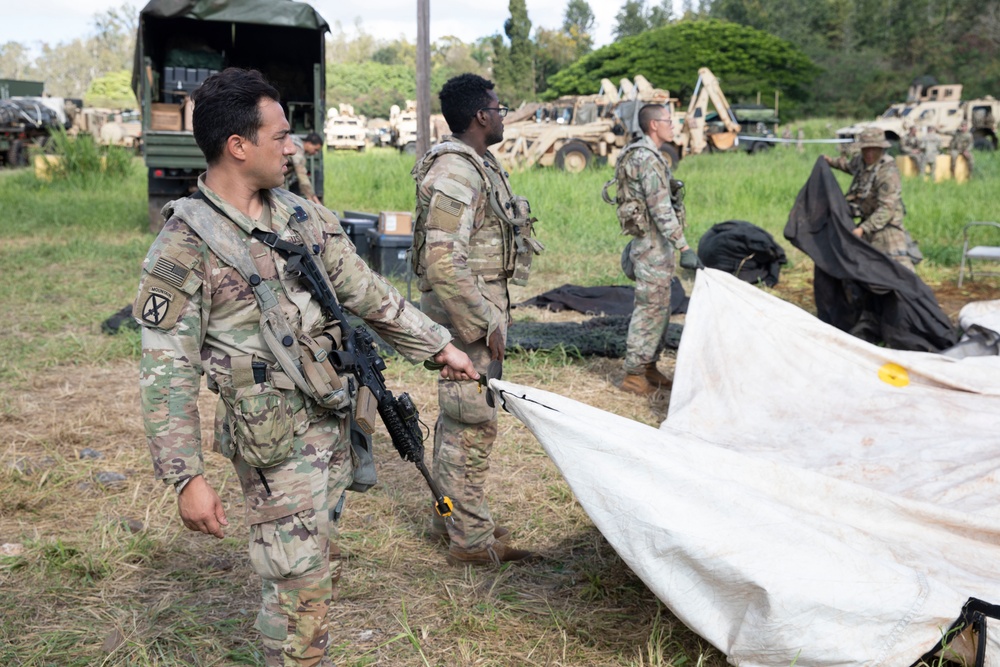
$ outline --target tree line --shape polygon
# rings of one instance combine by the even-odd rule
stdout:
[[[597,93],[601,76],[616,80],[642,73],[655,85],[682,96],[694,83],[698,66],[712,67],[732,101],[748,101],[759,92],[770,100],[775,90],[792,103],[783,110],[802,115],[868,116],[903,98],[913,79],[930,76],[939,83],[964,83],[966,98],[995,93],[1000,76],[1000,0],[682,0],[678,13],[670,0],[624,0],[614,20],[612,45],[594,49],[595,16],[587,0],[567,0],[560,26],[533,26],[524,0],[509,0],[509,18],[493,33],[468,42],[451,35],[433,43],[431,83],[434,91],[453,74],[470,71],[495,79],[501,99],[509,105],[566,94]],[[89,106],[135,106],[128,83],[139,10],[127,3],[94,16],[89,34],[71,41],[32,48],[15,40],[0,44],[0,78],[43,80],[50,95],[83,98]],[[379,40],[367,33],[359,21],[346,31],[340,22],[334,22],[327,48],[328,103],[350,102],[360,114],[385,117],[391,105],[415,98],[416,46],[404,39]]]

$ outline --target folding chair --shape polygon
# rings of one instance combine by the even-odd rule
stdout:
[[[978,245],[970,248],[970,231],[975,227],[993,227],[1000,230],[1000,223],[988,221],[977,221],[966,224],[963,230],[963,238],[964,238],[960,270],[958,281],[958,287],[962,286],[967,263],[970,279],[974,278],[973,268],[970,260],[987,260],[1000,262],[1000,246],[994,246]],[[991,275],[1000,276],[1000,271],[980,271],[981,275]]]

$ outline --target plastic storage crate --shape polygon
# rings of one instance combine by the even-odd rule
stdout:
[[[405,277],[410,272],[410,265],[408,259],[408,253],[412,244],[412,235],[392,235],[380,234],[375,228],[366,232],[371,260],[370,265],[377,272],[385,276]]]

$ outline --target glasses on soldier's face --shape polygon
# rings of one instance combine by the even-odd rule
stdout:
[[[504,118],[507,114],[510,108],[506,107],[487,107],[479,109],[482,111],[496,111],[501,118]]]

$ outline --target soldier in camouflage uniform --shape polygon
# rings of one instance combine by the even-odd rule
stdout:
[[[251,565],[262,578],[262,604],[255,626],[261,633],[267,666],[329,665],[327,613],[339,576],[331,567],[331,557],[337,555],[335,526],[353,470],[347,432],[351,409],[351,398],[340,391],[336,404],[322,403],[309,385],[283,371],[303,366],[281,363],[286,354],[320,340],[334,328],[300,280],[285,273],[285,259],[249,234],[254,230],[273,232],[287,242],[312,245],[344,309],[362,317],[411,362],[433,359],[444,366],[441,376],[459,380],[478,376],[466,355],[451,344],[448,332],[411,307],[393,288],[364,264],[333,214],[277,187],[283,183],[293,146],[278,94],[256,71],[229,69],[208,78],[195,94],[194,135],[210,166],[199,180],[199,195],[170,203],[164,211],[167,222],[147,253],[133,315],[143,329],[140,388],[145,429],[156,477],[176,488],[180,515],[187,528],[221,538],[228,521],[219,496],[205,478],[197,403],[201,374],[207,375],[209,387],[218,393],[214,448],[232,460],[245,497]],[[230,234],[255,272],[244,279],[243,272],[220,258],[223,234]],[[280,308],[280,325],[295,333],[269,341],[261,308]],[[276,298],[276,305],[254,295],[266,290]],[[302,355],[292,357],[303,364],[314,362]]]
[[[421,309],[453,334],[457,346],[468,353],[476,367],[484,370],[491,360],[503,360],[510,315],[508,283],[525,284],[532,256],[542,248],[531,236],[533,219],[525,199],[514,196],[505,173],[487,147],[502,140],[505,108],[500,106],[492,82],[470,73],[449,79],[440,92],[442,110],[453,136],[429,150],[413,168],[417,198],[412,258],[421,296]],[[487,405],[486,396],[474,382],[441,380],[438,389],[440,412],[435,428],[433,473],[443,490],[455,502],[454,523],[446,526],[436,516],[430,531],[451,541],[447,559],[452,564],[484,564],[523,560],[532,554],[508,545],[509,530],[495,525],[484,491],[490,455],[497,433],[496,409]]]
[[[917,172],[921,174],[924,172],[924,150],[923,143],[918,135],[916,126],[910,126],[908,133],[900,140],[900,147],[903,154],[911,157],[915,162],[917,166]]]
[[[970,176],[973,169],[973,158],[972,151],[974,144],[974,140],[973,136],[968,129],[968,123],[963,121],[960,125],[951,142],[949,148],[951,159],[951,168],[953,175],[959,154],[965,158]]]
[[[859,219],[854,235],[868,242],[913,272],[914,267],[907,250],[907,236],[903,223],[905,208],[902,200],[900,176],[894,160],[885,151],[890,145],[879,128],[868,128],[862,132],[857,143],[861,153],[853,158],[823,156],[830,166],[853,175],[846,197],[853,215]]]
[[[935,175],[937,157],[939,155],[941,143],[941,137],[933,125],[929,125],[926,129],[924,140],[924,165],[921,169],[921,175],[924,175],[926,168],[929,167],[931,177]]]
[[[289,160],[293,171],[287,176],[285,187],[294,193],[316,204],[323,204],[315,193],[310,174],[307,168],[307,157],[318,153],[322,150],[323,140],[317,133],[310,133],[304,139],[292,134],[291,139],[296,151]]]
[[[635,237],[631,244],[630,258],[634,266],[636,279],[634,308],[628,330],[626,355],[624,363],[625,376],[620,387],[623,391],[648,396],[660,389],[669,389],[673,383],[656,368],[670,316],[670,284],[674,269],[674,249],[680,251],[680,263],[683,268],[694,269],[702,266],[696,254],[689,246],[671,200],[671,171],[660,151],[661,145],[674,139],[670,110],[660,105],[646,105],[639,111],[639,124],[644,136],[623,149],[616,166],[618,216],[623,232]]]

